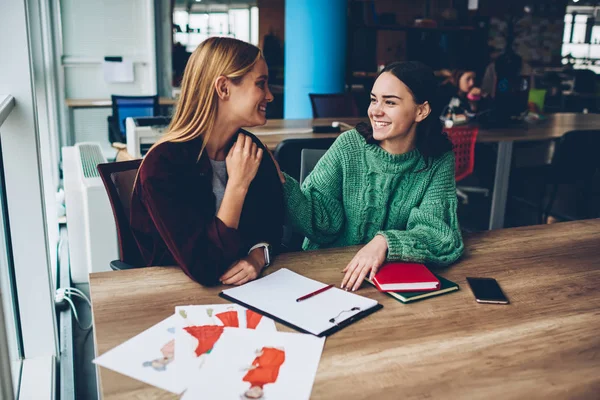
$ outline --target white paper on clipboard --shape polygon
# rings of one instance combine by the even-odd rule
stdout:
[[[337,288],[330,289],[303,301],[297,302],[297,298],[327,286],[323,283],[306,277],[284,268],[265,277],[231,289],[224,290],[223,294],[242,303],[261,311],[313,334],[318,335],[353,317],[358,314],[366,312],[379,305],[377,301]]]

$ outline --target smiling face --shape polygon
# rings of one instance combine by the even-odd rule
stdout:
[[[384,72],[376,80],[371,93],[371,100],[368,113],[373,130],[373,138],[380,142],[380,146],[385,149],[396,148],[402,143],[407,152],[414,147],[417,124],[429,115],[430,108],[427,102],[420,105],[415,103],[413,95],[406,85],[390,72]]]
[[[228,85],[230,90],[226,112],[234,123],[241,127],[249,127],[263,125],[266,123],[266,112],[267,104],[273,100],[273,96],[268,87],[268,69],[265,61],[260,58],[256,63],[251,71],[244,76],[239,83]]]

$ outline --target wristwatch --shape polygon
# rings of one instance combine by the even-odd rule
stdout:
[[[270,265],[271,261],[271,247],[268,243],[264,242],[263,242],[256,244],[249,249],[248,254],[249,254],[254,250],[258,248],[264,248],[264,253],[265,263],[264,267],[268,267]]]

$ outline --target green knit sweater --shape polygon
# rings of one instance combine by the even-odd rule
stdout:
[[[284,189],[287,206],[287,218],[294,228],[305,236],[304,250],[364,244],[380,233],[386,238],[388,246],[387,261],[399,260],[448,265],[458,259],[464,248],[457,218],[457,201],[454,176],[454,157],[452,151],[434,160],[424,171],[425,161],[417,149],[401,155],[390,154],[377,145],[368,143],[355,129],[342,134],[317,164],[301,187],[296,180],[286,174]]]

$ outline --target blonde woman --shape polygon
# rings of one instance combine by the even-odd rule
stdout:
[[[207,39],[194,51],[185,69],[180,100],[167,133],[149,151],[140,167],[132,196],[131,215],[132,231],[146,265],[179,265],[188,276],[203,285],[231,284],[239,285],[256,278],[270,261],[271,255],[270,247],[279,245],[284,212],[282,189],[275,166],[270,157],[263,157],[264,146],[257,138],[241,128],[266,124],[266,106],[273,98],[268,86],[268,68],[258,47],[235,39],[217,37]]]

